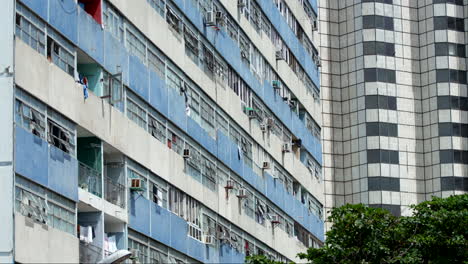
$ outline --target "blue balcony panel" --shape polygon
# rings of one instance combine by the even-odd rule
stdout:
[[[130,200],[129,213],[129,224],[131,228],[147,236],[151,236],[150,227],[150,201],[140,194],[135,192],[131,192],[129,200]]]
[[[45,0],[41,1],[35,0],[20,0],[21,2],[33,11],[40,17],[45,21],[48,21],[48,11],[49,1],[51,0]]]
[[[74,44],[77,44],[78,36],[77,30],[78,12],[78,6],[74,0],[49,0],[49,18],[48,22],[57,30]]]
[[[97,64],[104,65],[104,32],[102,27],[89,15],[82,8],[78,8],[78,47],[88,54],[92,58],[97,61]]]

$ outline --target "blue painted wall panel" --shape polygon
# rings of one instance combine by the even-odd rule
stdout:
[[[243,177],[243,156],[238,146],[230,140],[229,139],[230,145],[230,168],[240,176]],[[241,154],[239,160],[239,153]]]
[[[205,249],[207,246],[201,242],[190,237],[188,237],[187,240],[187,254],[193,258],[202,262],[206,261],[205,260]]]
[[[206,246],[205,249],[205,258],[204,263],[212,263],[214,264],[221,263],[219,257],[220,253],[218,248],[209,246]]]
[[[20,1],[24,4],[38,15],[44,20],[47,21],[48,19],[48,12],[49,0],[44,0],[40,1],[36,0],[22,0]]]
[[[17,125],[15,128],[15,169],[17,173],[32,180],[33,181],[44,186],[48,186],[48,164],[46,161],[48,157],[48,143],[44,140],[30,133]]]
[[[174,214],[170,213],[171,225],[170,231],[171,233],[171,237],[170,246],[179,251],[183,253],[187,253],[188,226],[186,221],[178,216]]]
[[[235,250],[233,250],[232,258],[232,262],[230,263],[245,263],[245,254],[242,253]]]
[[[139,95],[147,101],[149,101],[149,79],[148,68],[141,62],[139,58],[133,55],[130,55],[129,60],[129,87]]]
[[[232,256],[234,249],[228,245],[224,244],[222,244],[220,245],[219,254],[219,263],[233,263],[232,258]]]
[[[217,158],[223,162],[226,166],[229,166],[230,162],[230,146],[228,137],[222,132],[219,129],[217,132]]]
[[[123,74],[123,80],[126,85],[129,85],[129,75],[128,68],[129,68],[128,64],[129,56],[123,44],[118,41],[112,34],[107,31],[104,31],[104,66],[110,73],[115,74],[118,72],[118,68]]]
[[[49,188],[64,196],[76,201],[78,200],[78,161],[72,157],[68,154],[53,146],[49,145],[49,156],[48,160],[49,174]]]
[[[67,38],[72,42],[76,44],[78,39],[77,35],[78,6],[75,2],[75,0],[50,0],[49,7],[49,23],[63,35]]]
[[[175,91],[174,89],[170,88],[168,88],[168,102],[170,102],[168,106],[169,118],[169,119],[177,125],[181,130],[186,131],[187,131],[187,126],[186,119],[187,117],[185,111],[185,101],[183,97],[179,93],[179,91]]]
[[[139,194],[131,191],[129,199],[129,224],[131,228],[135,230],[148,236],[151,236],[150,229],[150,201],[145,198]]]
[[[150,97],[149,102],[152,106],[165,116],[167,117],[168,115],[168,105],[167,88],[165,84],[165,81],[158,76],[155,72],[151,71],[150,72],[150,89],[149,93]]]
[[[154,203],[150,202],[151,212],[150,218],[151,220],[151,237],[156,240],[162,243],[166,244],[170,244],[170,233],[167,231],[170,230],[170,217],[171,213],[166,209],[161,207]]]
[[[99,63],[98,64],[104,65],[104,33],[102,27],[89,15],[82,8],[78,8],[78,46],[95,60]]]

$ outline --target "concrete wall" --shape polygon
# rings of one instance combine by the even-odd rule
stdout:
[[[0,130],[0,199],[1,203],[0,210],[0,218],[2,221],[0,228],[0,263],[13,263],[13,183],[14,181],[13,164],[13,92],[14,84],[13,73],[15,69],[14,64],[14,11],[15,9],[13,0],[3,1],[0,11],[0,39],[0,120],[2,127]]]
[[[15,214],[15,226],[14,230],[15,234],[15,261],[22,263],[79,263],[79,242],[78,238],[72,235],[54,228],[48,227],[30,220],[30,219],[19,214]]]

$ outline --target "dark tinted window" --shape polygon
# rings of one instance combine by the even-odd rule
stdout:
[[[457,31],[464,32],[464,21],[462,18],[458,18],[443,16],[437,16],[439,17],[434,17],[434,29],[437,30],[453,30]]]
[[[387,4],[393,4],[393,0],[362,0],[363,3],[368,2],[382,3]]]
[[[435,43],[435,52],[436,56],[455,56],[465,58],[466,56],[466,49],[464,44],[448,43]]]
[[[400,180],[399,178],[381,177],[368,177],[368,190],[371,191],[380,191],[378,190],[387,191],[400,191]]]
[[[438,109],[452,109],[457,110],[468,111],[468,97],[448,96],[441,96],[437,97]]]
[[[389,211],[392,215],[397,216],[401,216],[401,206],[399,205],[381,204],[369,204],[369,207],[377,208],[381,208]]]
[[[398,131],[397,124],[378,122],[370,122],[366,123],[366,135],[369,136],[380,136],[397,137],[398,135]]]
[[[467,73],[466,71],[450,69],[437,69],[436,72],[436,81],[439,83],[449,82],[463,84],[467,84]]]
[[[394,30],[394,22],[392,17],[381,16],[375,15],[369,15],[367,16],[363,16],[363,28],[366,29],[372,29],[374,28],[388,30]]]
[[[395,83],[396,81],[396,74],[394,70],[385,69],[377,68],[365,68],[364,71],[364,81],[367,82],[374,82],[379,81],[377,82]]]
[[[396,110],[397,108],[396,97],[389,96],[375,95],[370,95],[366,96],[366,108],[369,109],[381,109]]]
[[[434,5],[435,4],[444,3],[448,3],[458,5],[463,5],[463,0],[433,0]]]
[[[459,191],[468,191],[468,178],[464,177],[441,177],[441,190],[444,191],[454,190]]]
[[[376,150],[367,150],[367,162],[370,163],[384,163],[395,164],[399,164],[399,153],[398,151],[388,150],[382,150],[378,149]]]
[[[468,164],[468,151],[456,150],[441,150],[439,154],[440,156],[440,163],[444,164],[449,163]]]

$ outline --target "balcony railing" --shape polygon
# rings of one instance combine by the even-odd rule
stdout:
[[[94,245],[86,243],[82,241],[80,241],[79,254],[80,259],[80,263],[97,263],[102,260],[102,249]]]
[[[121,207],[121,208],[125,208],[125,186],[108,177],[105,177],[104,181],[104,185],[105,199],[109,202]]]
[[[101,173],[94,169],[81,162],[79,164],[79,187],[97,196],[102,197],[102,186]]]

